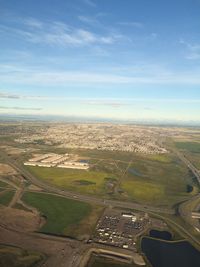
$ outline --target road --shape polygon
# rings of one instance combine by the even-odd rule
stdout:
[[[70,240],[66,238],[58,238],[40,234],[34,233],[26,233],[14,231],[0,226],[0,243],[3,244],[20,247],[20,248],[32,251],[37,251],[47,256],[47,260],[45,262],[43,266],[46,267],[79,267],[74,264],[74,256],[76,256],[76,248],[80,249],[84,244],[78,241],[74,240]]]
[[[181,204],[179,206],[178,210],[180,215],[183,219],[184,220],[198,231],[200,230],[200,221],[197,219],[191,219],[192,214],[192,210],[188,211],[187,205],[190,205],[191,202],[191,205],[193,201],[196,202],[196,200],[200,199],[200,193],[198,193],[198,194]],[[174,151],[179,158],[190,170],[196,178],[199,185],[200,187],[200,173],[199,171],[181,152],[174,150]],[[195,211],[198,211],[199,209],[199,203],[196,208],[195,206]]]
[[[6,160],[6,162],[12,166],[16,171],[22,175],[29,181],[33,184],[41,188],[45,191],[58,194],[58,195],[63,196],[67,198],[79,200],[85,202],[92,203],[97,205],[110,206],[114,207],[123,208],[134,209],[146,212],[150,211],[153,212],[163,213],[170,214],[175,214],[175,210],[174,209],[170,209],[154,207],[147,205],[143,205],[131,202],[119,201],[112,200],[99,198],[94,196],[84,195],[57,188],[38,179],[26,170],[21,166],[15,162],[6,155],[1,153],[1,154]]]
[[[109,247],[103,244],[97,244],[93,243],[89,244],[79,241],[67,238],[57,237],[36,233],[19,232],[14,230],[8,229],[0,225],[0,243],[19,247],[23,249],[33,251],[37,251],[47,256],[47,260],[45,262],[42,266],[45,267],[77,267],[84,266],[88,259],[84,256],[91,256],[87,254],[93,251],[95,252],[99,250],[104,251],[104,254],[114,254],[116,257],[119,256],[131,259],[137,262],[144,262],[142,257],[137,253],[119,248],[115,247]]]
[[[175,151],[176,154],[180,159],[190,170],[195,176],[196,177],[199,184],[200,187],[200,173],[198,169],[187,159],[184,155],[177,151]]]
[[[78,241],[65,238],[59,238],[51,236],[41,234],[33,233],[23,233],[4,228],[0,226],[0,243],[4,244],[2,243],[13,245],[27,249],[38,251],[48,256],[47,260],[43,266],[46,267],[54,267],[58,266],[69,267],[77,267],[80,262],[81,256],[84,252],[88,245]],[[3,156],[7,163],[11,165],[17,172],[24,176],[27,180],[43,189],[46,193],[53,193],[64,197],[97,204],[98,205],[111,206],[120,208],[124,208],[135,209],[147,212],[156,213],[164,213],[160,217],[165,220],[168,221],[175,226],[182,232],[195,242],[196,244],[200,245],[199,241],[191,235],[189,231],[173,221],[168,218],[163,217],[166,214],[173,214],[176,212],[172,209],[162,209],[149,206],[145,206],[130,202],[124,202],[105,199],[101,199],[93,196],[87,196],[59,189],[54,187],[39,180],[21,166],[5,155]],[[197,178],[200,184],[200,178],[195,167],[184,157],[181,154],[179,157],[188,167],[194,174]],[[16,199],[18,199],[18,195],[16,195]],[[19,190],[18,194],[22,193]]]

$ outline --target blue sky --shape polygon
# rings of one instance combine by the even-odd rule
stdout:
[[[40,0],[0,0],[0,114],[43,114],[130,120],[200,121],[200,19],[199,15],[200,5],[200,0],[178,0],[174,1],[146,0]]]

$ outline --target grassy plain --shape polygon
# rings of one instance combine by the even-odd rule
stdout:
[[[160,206],[171,206],[188,198],[197,192],[196,185],[184,164],[175,156],[171,154],[159,155],[144,155],[135,153],[131,153],[106,151],[87,150],[85,151],[81,150],[79,156],[82,157],[88,158],[91,165],[90,171],[55,168],[31,167],[33,166],[26,167],[30,172],[38,178],[46,182],[64,189],[85,194],[92,194],[110,198],[129,200],[132,200],[144,204],[150,204]],[[193,191],[189,193],[187,191],[187,186],[190,185],[194,187]]]
[[[194,165],[197,169],[200,169],[200,142],[192,142],[186,141],[184,142],[175,142],[175,145],[178,149],[183,151],[186,156]]]
[[[198,153],[194,153],[188,152],[185,154],[188,159],[193,163],[196,168],[200,170],[200,152]]]
[[[0,205],[4,205],[7,206],[10,202],[12,199],[14,195],[14,191],[4,191],[6,192],[1,192],[0,197]]]
[[[38,253],[26,251],[16,247],[6,246],[0,245],[0,266],[3,267],[34,267],[39,266],[37,265],[44,260],[43,256]]]
[[[178,149],[184,150],[194,153],[200,153],[200,142],[176,142],[175,144]]]
[[[27,166],[28,170],[37,177],[44,181],[45,181],[53,185],[55,185],[61,188],[65,188],[72,191],[75,191],[83,193],[92,194],[96,194],[100,195],[104,193],[104,185],[105,181],[104,179],[109,175],[103,171],[99,172],[80,170],[67,169],[57,168],[53,168],[37,167]],[[82,184],[80,184],[80,181],[82,181]]]
[[[100,211],[102,211],[100,207],[94,207],[91,205],[79,201],[71,200],[61,197],[53,195],[41,193],[33,193],[29,192],[24,194],[22,200],[26,203],[36,208],[44,215],[47,220],[46,224],[41,228],[41,232],[43,232],[61,235],[68,235],[73,236],[78,238],[92,230],[97,221]]]
[[[5,188],[9,188],[12,187],[8,184],[2,181],[0,181],[0,187]]]
[[[186,167],[175,157],[171,155],[171,161],[164,161],[160,162],[153,160],[141,160],[136,159],[130,166],[121,184],[122,189],[127,192],[130,198],[138,202],[147,203],[155,205],[165,205],[169,206],[181,201],[194,194],[197,190],[193,190],[191,193],[187,193],[187,184],[191,185],[195,188],[195,184]]]

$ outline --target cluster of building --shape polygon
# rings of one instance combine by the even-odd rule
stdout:
[[[162,144],[162,132],[160,128],[129,125],[109,124],[75,124],[53,124],[48,127],[45,131],[38,132],[31,135],[25,135],[19,139],[15,140],[21,143],[39,143],[43,142],[44,144],[53,145],[58,145],[59,147],[70,148],[96,149],[101,150],[121,151],[136,152],[148,154],[158,154],[167,153],[167,151]]]
[[[104,213],[102,217],[98,223],[94,234],[93,241],[96,242],[114,246],[118,247],[132,250],[136,251],[135,242],[136,242],[136,238],[148,229],[150,225],[150,220],[147,214],[133,213],[129,213],[113,210],[109,210]]]
[[[30,159],[26,162],[23,164],[29,166],[49,167],[67,168],[74,169],[82,169],[86,170],[89,169],[89,165],[88,163],[84,161],[84,162],[74,160],[74,155],[72,155],[66,154],[62,155],[51,153],[46,154],[38,155]]]

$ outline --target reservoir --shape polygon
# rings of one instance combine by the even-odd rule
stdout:
[[[150,237],[144,237],[142,240],[141,247],[142,251],[146,256],[149,261],[153,267],[200,267],[200,252],[196,249],[188,242],[186,241],[170,242],[159,240],[153,239]]]
[[[169,241],[173,240],[172,239],[172,234],[170,232],[166,231],[151,230],[149,234],[150,236],[151,237],[164,240]]]

